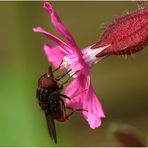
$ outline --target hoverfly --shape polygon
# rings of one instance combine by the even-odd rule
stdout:
[[[59,80],[60,80],[70,72],[68,70],[66,73],[59,76],[55,78],[53,72],[55,72],[58,68],[53,71],[51,66],[49,66],[48,71],[48,72],[41,76],[38,80],[38,85],[36,94],[40,106],[45,113],[48,129],[51,139],[54,140],[55,143],[57,143],[57,140],[56,131],[54,119],[55,120],[62,122],[63,122],[69,119],[69,118],[74,112],[71,108],[67,108],[72,110],[72,112],[68,114],[66,112],[67,107],[65,106],[65,102],[63,98],[67,98],[70,99],[68,96],[61,94],[61,90],[63,89],[63,84],[67,83],[71,77],[67,79],[64,83],[60,84],[59,85]],[[80,111],[82,110],[77,110]]]

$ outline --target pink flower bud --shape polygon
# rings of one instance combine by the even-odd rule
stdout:
[[[97,57],[100,57],[115,54],[113,55],[118,55],[131,54],[139,51],[143,49],[148,43],[148,8],[144,8],[144,9],[137,10],[136,12],[123,16],[117,19],[111,24],[108,27],[102,36],[100,40],[91,47],[93,49],[99,48],[107,45],[111,45],[101,52],[97,54]]]

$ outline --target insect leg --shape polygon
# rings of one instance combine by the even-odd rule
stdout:
[[[77,109],[74,111],[78,112],[82,112],[84,111],[88,112],[88,110],[82,109]]]
[[[71,76],[65,81],[60,85],[63,85],[69,82],[69,80],[73,77]]]
[[[63,59],[60,64],[57,68],[52,71],[55,72],[59,69],[60,69],[63,62]]]
[[[63,110],[62,115],[62,120],[65,121],[65,116],[67,120],[66,114],[66,110],[65,103],[63,99],[59,98],[59,100],[60,100],[62,104],[61,103],[62,107],[62,112]],[[60,113],[61,115],[61,112]]]
[[[88,113],[88,110],[82,109],[74,109],[70,107],[66,107],[66,109],[69,109],[73,111],[74,112],[80,112],[87,111]]]
[[[66,106],[66,109],[71,109],[73,111],[66,116],[67,120],[72,114],[73,116],[74,112],[78,112],[87,111],[87,112],[89,111],[82,109],[78,109],[74,110],[71,108],[67,108]]]
[[[79,96],[80,94],[88,90],[89,89],[84,89],[83,91],[79,92],[76,94],[70,97],[73,98]]]
[[[71,113],[67,114],[66,116],[67,120],[71,115],[73,115],[75,111],[70,107],[67,107],[65,108],[71,110]]]
[[[71,99],[71,98],[65,95],[61,94],[59,95],[65,98],[70,99]]]
[[[60,66],[58,67],[57,68],[52,71],[55,72],[59,69],[60,69]]]
[[[66,117],[67,119],[74,114],[74,111],[70,112],[72,113],[69,113]]]
[[[60,75],[55,78],[58,82],[59,81],[71,71],[72,70],[69,70],[65,73]]]
[[[61,84],[62,85],[63,85],[69,82],[70,79],[78,72],[80,71],[77,71],[69,77],[66,81]]]

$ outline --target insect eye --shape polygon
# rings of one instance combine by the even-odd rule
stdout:
[[[51,89],[56,87],[57,83],[50,77],[49,78],[47,77],[45,78],[43,78],[41,82],[41,86],[46,89]]]
[[[45,79],[42,79],[41,84],[42,82],[42,87],[46,88],[50,87],[51,84],[51,80],[47,78],[43,78]]]

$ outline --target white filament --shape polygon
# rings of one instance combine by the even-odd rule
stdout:
[[[110,44],[102,47],[101,47],[93,49],[90,48],[92,47],[85,48],[87,49],[82,50],[83,56],[83,60],[84,58],[85,62],[91,66],[91,65],[95,64],[104,58],[106,56],[100,57],[96,57],[96,55],[103,51],[105,49],[110,46]]]

